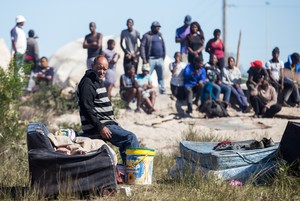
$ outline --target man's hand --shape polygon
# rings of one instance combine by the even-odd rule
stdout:
[[[109,139],[113,136],[111,136],[112,132],[106,127],[103,127],[100,132],[101,137],[104,139]]]

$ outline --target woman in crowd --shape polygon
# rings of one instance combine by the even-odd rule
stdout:
[[[205,50],[207,52],[211,55],[211,54],[215,54],[217,56],[218,60],[218,61],[217,65],[221,72],[222,72],[223,67],[225,66],[224,55],[224,45],[222,39],[220,39],[221,34],[221,30],[219,29],[215,29],[213,34],[214,36],[214,38],[213,38],[208,41],[206,45]]]
[[[205,64],[205,66],[207,77],[211,74],[215,74],[217,76],[211,76],[216,78],[210,82],[212,82],[213,90],[214,94],[215,92],[215,96],[218,101],[221,101],[220,96],[221,93],[225,94],[224,95],[223,100],[227,103],[225,104],[229,104],[230,100],[231,90],[230,86],[226,85],[223,83],[222,82],[222,74],[218,67],[217,66],[218,59],[217,59],[216,55],[212,54],[211,53],[209,62]]]
[[[187,63],[182,62],[181,59],[181,54],[180,52],[176,52],[174,55],[174,57],[175,61],[169,64],[169,70],[171,71],[172,75],[170,83],[171,90],[172,94],[172,98],[174,99],[174,97],[179,100],[181,100],[185,99],[184,84],[183,69],[185,68],[186,64]]]
[[[245,113],[249,112],[250,110],[249,104],[245,95],[241,87],[241,73],[239,69],[235,65],[235,60],[233,57],[229,57],[228,60],[228,66],[223,69],[223,83],[231,88],[231,91],[238,103],[241,111]]]
[[[198,22],[192,22],[190,26],[190,34],[187,35],[186,39],[188,51],[188,62],[191,63],[192,63],[195,57],[199,57],[203,60],[202,50],[204,49],[204,44],[205,40],[203,31],[200,26]]]

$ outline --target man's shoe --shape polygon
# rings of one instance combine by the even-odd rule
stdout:
[[[282,104],[282,106],[286,107],[290,107],[290,105],[285,101],[283,101]]]
[[[263,138],[262,141],[264,145],[264,147],[267,147],[265,148],[275,146],[275,144],[272,138],[266,139],[268,138]]]
[[[245,106],[242,108],[242,112],[245,113],[249,113],[251,110],[251,106]]]
[[[245,149],[248,150],[258,149],[262,149],[265,148],[263,141],[255,141],[249,144],[250,145],[245,145]]]

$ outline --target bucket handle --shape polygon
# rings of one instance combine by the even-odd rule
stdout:
[[[146,158],[149,154],[145,155],[144,157],[137,161],[131,166],[128,165],[127,167],[133,168],[134,167]]]

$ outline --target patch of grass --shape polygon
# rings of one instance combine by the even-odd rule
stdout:
[[[190,125],[187,131],[184,131],[182,134],[182,139],[188,141],[192,141],[209,142],[220,142],[229,139],[224,139],[220,137],[217,137],[213,135],[210,134],[212,133],[206,133],[202,131],[199,131],[195,126],[191,125]]]

